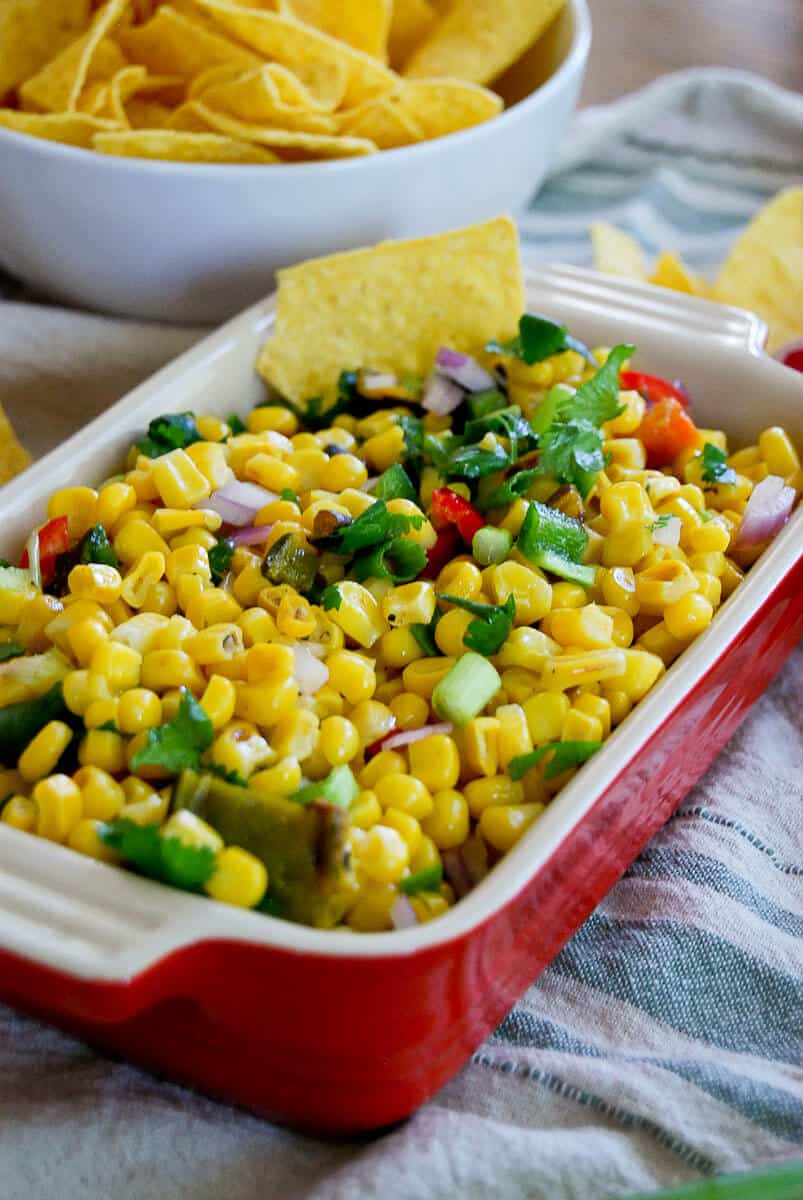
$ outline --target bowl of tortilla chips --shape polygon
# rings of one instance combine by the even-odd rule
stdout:
[[[269,290],[275,271],[288,263],[389,238],[416,236],[474,222],[523,204],[543,180],[575,108],[591,43],[587,0],[168,0],[6,0],[0,14],[0,265],[46,296],[94,309],[147,318],[200,322],[222,319]]]

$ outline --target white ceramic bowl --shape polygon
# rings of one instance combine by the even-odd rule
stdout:
[[[534,50],[496,85],[511,107],[495,120],[447,138],[358,160],[268,167],[196,165],[117,159],[0,130],[0,264],[45,295],[83,307],[139,317],[189,322],[222,320],[269,291],[275,269],[307,258],[380,241],[443,231],[518,208],[540,186],[576,106],[590,46],[590,20],[585,0],[569,0],[564,13]]]

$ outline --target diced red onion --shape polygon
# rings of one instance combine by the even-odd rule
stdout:
[[[450,734],[453,729],[453,725],[450,721],[421,727],[422,728],[394,733],[384,741],[382,748],[386,750],[393,750],[416,743],[429,737],[440,734]]]
[[[366,370],[360,374],[360,388],[364,394],[372,396],[379,396],[398,387],[398,377],[394,373]]]
[[[777,350],[774,357],[784,365],[799,372],[803,372],[803,338],[799,340],[789,343]]]
[[[420,923],[412,904],[407,896],[400,896],[395,902],[390,913],[394,930],[401,930],[415,927]]]
[[[251,525],[258,510],[279,498],[277,494],[253,483],[236,480],[213,492],[209,498],[199,503],[196,507],[210,509],[218,513],[226,524],[241,526]]]
[[[237,546],[246,546],[259,544],[265,541],[273,528],[272,524],[262,526],[252,526],[241,529],[231,536],[230,540]]]
[[[304,695],[313,695],[329,681],[329,669],[325,664],[313,655],[307,647],[301,644],[297,644],[292,647],[295,663],[295,678],[300,691]]]
[[[446,879],[454,890],[456,898],[461,900],[471,889],[472,883],[459,850],[454,849],[443,852],[442,857],[443,868]]]
[[[682,523],[679,517],[671,516],[666,524],[653,529],[653,539],[654,543],[670,547],[677,547],[680,543],[680,539],[682,528]]]
[[[395,729],[390,729],[366,747],[364,751],[364,758],[366,763],[370,760],[383,749],[385,744],[389,738],[395,736]]]
[[[793,488],[785,486],[782,477],[769,475],[756,485],[747,503],[740,525],[733,542],[733,549],[747,548],[761,545],[775,536],[786,523],[795,504],[796,494]]]
[[[496,379],[472,357],[443,346],[438,351],[436,357],[436,365],[440,373],[457,384],[467,392],[477,392],[496,387]]]
[[[457,383],[436,371],[430,375],[425,388],[421,403],[425,410],[441,416],[448,415],[458,408],[465,396],[465,392]]]

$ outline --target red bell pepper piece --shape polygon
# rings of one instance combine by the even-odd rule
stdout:
[[[427,552],[428,560],[427,565],[418,578],[425,579],[435,579],[440,572],[459,552],[460,537],[456,526],[450,525],[440,532],[435,543]]]
[[[432,521],[436,528],[442,530],[449,526],[455,526],[464,542],[470,546],[475,533],[487,523],[485,519],[469,501],[450,489],[445,487],[434,489],[432,496]]]
[[[52,519],[39,529],[38,534],[40,569],[43,587],[48,585],[52,580],[55,574],[57,556],[70,548],[68,517],[65,515]],[[30,566],[29,554],[26,546],[20,560],[20,566],[26,568]]]
[[[620,386],[622,390],[636,390],[650,403],[657,403],[662,400],[671,398],[677,401],[685,407],[689,404],[688,395],[676,384],[672,384],[663,378],[636,371],[621,371],[620,376]]]
[[[699,447],[701,440],[699,431],[681,403],[672,397],[667,397],[649,407],[634,436],[640,439],[644,445],[647,455],[647,463],[649,467],[662,467],[669,464],[685,449]]]

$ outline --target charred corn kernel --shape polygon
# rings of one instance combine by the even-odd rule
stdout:
[[[64,699],[67,707],[74,714],[82,716],[91,701],[88,693],[89,673],[87,669],[80,669],[69,673],[65,678],[62,685]]]
[[[730,544],[730,534],[721,519],[714,519],[706,523],[702,524],[690,532],[689,539],[689,549],[695,553],[725,552]]]
[[[726,557],[724,570],[719,578],[722,590],[722,594],[723,598],[727,598],[738,586],[744,578],[744,573],[740,567],[729,558]]]
[[[451,657],[440,657],[436,658],[422,658],[412,663],[403,670],[403,680],[405,689],[409,692],[429,700],[433,693],[436,686],[448,673],[455,664],[456,659]]]
[[[675,638],[669,631],[664,621],[660,621],[641,635],[638,642],[639,647],[659,657],[663,662],[665,666],[669,666],[682,652],[688,641]]]
[[[97,860],[109,863],[118,863],[120,859],[118,854],[102,840],[101,835],[105,825],[100,819],[84,817],[72,830],[67,839],[67,844],[72,850]]]
[[[396,830],[407,844],[410,856],[414,855],[420,843],[422,836],[422,830],[419,821],[408,812],[390,807],[384,813],[381,820],[382,825]]]
[[[477,717],[468,721],[459,732],[462,770],[467,777],[485,776],[490,778],[496,774],[498,766],[498,742],[500,723],[497,717]]]
[[[498,775],[491,777],[472,780],[465,785],[464,793],[470,814],[475,819],[479,819],[483,811],[488,807],[512,804],[521,804],[523,800],[523,790],[521,782],[513,781],[508,775]]]
[[[164,794],[146,786],[145,793],[139,798],[130,801],[124,805],[119,814],[121,819],[129,820],[140,826],[161,825],[166,818],[169,807],[170,789],[165,789]]]
[[[26,782],[31,783],[43,778],[52,772],[73,737],[72,729],[61,721],[50,721],[35,735],[21,755],[18,762],[19,773]]]
[[[607,692],[605,697],[610,707],[610,714],[611,724],[614,728],[622,722],[632,709],[633,703],[625,691],[617,690],[612,690]]]
[[[438,850],[446,850],[458,847],[466,840],[469,832],[469,810],[467,801],[460,791],[450,788],[435,792],[433,799],[433,809],[429,816],[422,821],[421,826],[425,835],[430,838]]]
[[[301,639],[306,638],[314,632],[317,624],[315,615],[310,605],[306,599],[296,593],[285,595],[280,603],[276,619],[276,624],[279,631],[283,636],[295,639]]]
[[[396,751],[387,751],[383,750],[373,756],[360,773],[359,778],[360,786],[364,789],[375,789],[379,780],[386,776],[405,773],[407,765],[404,756]]]
[[[253,607],[244,610],[237,619],[237,623],[243,633],[245,645],[249,647],[259,642],[273,641],[278,632],[273,618],[263,608]]]
[[[523,803],[519,804],[491,805],[482,811],[479,821],[479,830],[484,839],[492,846],[503,853],[511,849],[545,810],[545,805],[540,803]]]
[[[772,474],[785,478],[797,472],[800,468],[801,463],[795,447],[785,430],[780,427],[770,427],[762,432],[759,437],[759,453]]]
[[[603,724],[598,718],[576,708],[571,708],[564,719],[560,741],[587,741],[598,742],[602,740],[603,734]]]
[[[41,653],[49,648],[50,641],[45,632],[46,628],[63,609],[62,602],[55,597],[42,593],[31,597],[22,607],[16,632],[16,640],[31,653]]]
[[[216,860],[214,873],[204,885],[204,889],[209,897],[220,902],[244,908],[253,908],[261,902],[267,890],[269,879],[267,869],[261,860],[247,850],[234,846],[230,846],[220,852]]]
[[[498,746],[499,769],[506,772],[511,759],[519,755],[528,753],[533,749],[533,745],[525,712],[521,705],[517,704],[500,705],[496,710],[495,717],[499,721]]]
[[[378,644],[378,657],[380,662],[387,667],[400,670],[416,660],[424,657],[426,653],[415,637],[410,626],[400,626],[383,635]]]
[[[298,791],[302,783],[302,770],[297,758],[289,756],[272,766],[253,774],[249,780],[249,788],[271,795],[291,796]]]
[[[412,874],[416,873],[429,867],[441,865],[441,856],[437,846],[432,838],[423,833],[411,858],[409,866]]]
[[[581,647],[590,650],[607,648],[613,644],[613,620],[597,604],[589,604],[581,608],[555,610],[550,615],[550,636],[563,646]]]
[[[232,587],[233,595],[239,603],[245,607],[255,605],[261,592],[265,588],[266,580],[259,564],[246,566],[240,573],[236,575]]]
[[[408,845],[397,830],[383,824],[377,824],[367,831],[359,849],[358,860],[359,868],[370,880],[380,883],[397,883],[402,877],[409,863],[410,853]]]
[[[435,734],[410,745],[408,749],[411,775],[415,777],[432,792],[448,790],[454,788],[460,776],[460,759],[456,743],[451,737],[441,734]]]
[[[541,670],[540,685],[543,689],[561,691],[571,687],[580,687],[618,677],[623,674],[625,666],[624,651],[618,648],[613,649],[590,651],[583,653],[568,652],[548,661]]]
[[[673,603],[686,593],[696,590],[697,582],[690,566],[675,559],[668,559],[645,569],[636,575],[636,590],[641,612],[651,615],[661,615],[668,605]]]
[[[709,600],[697,591],[685,595],[676,602],[666,608],[663,620],[671,636],[682,640],[696,636],[709,625],[713,617],[714,609]]]
[[[116,568],[102,564],[92,563],[78,565],[71,570],[68,579],[68,586],[71,593],[81,598],[94,600],[103,605],[111,604],[121,596],[122,578]]]
[[[247,721],[233,721],[216,737],[211,750],[212,761],[226,770],[235,772],[247,780],[257,770],[273,763],[276,756],[267,742],[256,730],[253,724]]]
[[[224,843],[218,832],[194,813],[186,809],[181,809],[171,815],[162,828],[161,832],[166,837],[179,839],[184,845],[199,848],[207,848],[217,855],[222,850]]]
[[[378,472],[383,472],[402,459],[404,451],[404,433],[400,426],[394,424],[392,427],[367,439],[361,447],[361,452],[371,469]]]
[[[111,531],[120,518],[136,507],[137,501],[136,493],[130,485],[122,481],[118,481],[107,484],[100,489],[97,496],[95,512],[95,521],[103,526],[107,531]]]
[[[338,585],[341,601],[340,608],[331,610],[329,614],[331,620],[349,637],[363,647],[370,648],[387,630],[387,626],[376,599],[365,587],[353,581],[346,580]]]
[[[464,638],[468,628],[475,619],[472,615],[459,608],[453,608],[445,614],[438,623],[435,630],[435,640],[438,647],[444,655],[459,658],[467,649]]]
[[[82,799],[80,789],[69,776],[62,774],[53,774],[49,778],[40,780],[33,788],[32,799],[37,809],[36,832],[38,836],[61,843],[65,842],[71,832],[82,818]]]
[[[409,774],[391,773],[379,777],[373,786],[380,804],[384,810],[391,808],[407,813],[419,820],[425,819],[433,810],[432,796],[428,787],[420,780]]]
[[[150,551],[164,557],[170,553],[168,545],[146,521],[138,517],[127,522],[115,535],[113,544],[116,555],[123,564],[135,564]],[[131,600],[127,597],[124,583],[122,597],[131,605]]]
[[[606,605],[619,608],[632,617],[639,612],[639,602],[636,592],[636,586],[634,573],[630,567],[613,567],[609,569],[601,571],[599,580],[603,599]]]
[[[101,676],[105,679],[111,691],[124,691],[139,686],[144,657],[135,649],[123,643],[107,639],[94,651],[90,663],[90,673]]]
[[[346,918],[349,928],[359,932],[380,932],[391,928],[391,910],[398,896],[398,892],[395,883],[386,883],[368,882],[360,890],[357,900],[350,909]]]
[[[360,488],[367,480],[367,470],[365,464],[353,454],[347,453],[342,453],[330,457],[328,462],[322,473],[321,480],[322,486],[334,492],[339,492],[347,488]]]
[[[143,656],[141,668],[141,686],[162,694],[169,689],[186,687],[195,694],[200,694],[204,687],[205,682],[199,669],[192,657],[183,650],[175,649],[150,650]]]
[[[2,808],[0,820],[11,827],[24,832],[33,832],[36,828],[38,812],[36,803],[31,799],[23,795],[18,794],[10,797]]]
[[[155,692],[145,688],[133,687],[122,692],[117,704],[117,725],[121,732],[128,735],[133,735],[162,723],[162,702]]]
[[[539,677],[535,674],[522,668],[514,667],[504,671],[501,676],[503,689],[511,701],[516,704],[520,704],[530,696],[538,685]]]
[[[292,756],[302,761],[309,757],[317,747],[319,735],[319,722],[317,716],[311,711],[302,709],[284,714],[273,728],[271,735],[271,746],[280,758]]]
[[[692,572],[701,571],[719,578],[725,570],[725,555],[720,551],[710,551],[691,554],[688,559],[688,564]]]
[[[437,586],[437,592],[454,595],[464,599],[474,600],[480,594],[483,584],[483,576],[476,564],[468,560],[460,559],[447,564],[438,575]]]
[[[187,574],[198,576],[204,580],[209,581],[211,577],[207,551],[203,547],[195,545],[187,545],[171,552],[166,556],[165,567],[168,580],[174,587],[179,576]]]
[[[487,568],[483,574],[484,581],[494,603],[502,605],[512,594],[516,604],[516,615],[514,624],[518,626],[528,626],[544,617],[550,610],[552,599],[552,587],[542,576],[529,568],[511,560],[498,565]]]
[[[84,723],[87,729],[99,728],[109,725],[117,726],[118,712],[118,701],[116,697],[106,699],[93,700],[87,707],[83,716]]]
[[[252,410],[244,420],[249,432],[253,434],[260,434],[267,431],[275,432],[290,438],[297,433],[299,425],[297,417],[288,409],[273,405],[260,405]]]
[[[406,731],[420,728],[428,722],[429,716],[429,706],[423,697],[403,691],[391,700],[389,705],[400,731]]]
[[[88,731],[79,744],[78,759],[82,766],[97,766],[113,775],[121,772],[127,765],[125,740],[117,733],[109,730],[93,729]]]
[[[637,390],[628,390],[619,392],[619,406],[622,411],[602,427],[607,437],[619,437],[634,433],[640,427],[646,408],[646,403],[642,395]]]
[[[607,680],[603,682],[603,693],[608,697],[611,691],[622,692],[634,703],[643,698],[664,671],[664,664],[659,656],[637,647],[616,652],[623,658],[624,670],[607,685]]]
[[[375,663],[364,656],[351,651],[341,650],[330,655],[325,662],[329,672],[329,685],[341,694],[349,704],[354,705],[373,696],[376,686]]]
[[[611,705],[608,699],[585,691],[575,699],[573,708],[577,711],[595,719],[600,723],[602,736],[607,737],[611,728]]]
[[[333,766],[341,765],[350,761],[358,754],[360,747],[360,739],[356,728],[350,720],[338,715],[334,715],[324,719],[321,723],[320,728],[319,748],[329,763]]]
[[[552,609],[571,609],[583,607],[589,602],[588,592],[580,585],[568,582],[562,581],[552,585]]]
[[[67,516],[70,536],[71,540],[79,540],[96,522],[96,513],[98,494],[94,489],[82,486],[60,489],[49,497],[47,509],[48,521],[60,516]]]
[[[108,640],[108,631],[104,624],[97,618],[87,618],[72,625],[67,632],[67,643],[72,654],[81,666],[88,666],[96,650]]]
[[[195,661],[198,665],[207,666],[231,659],[245,652],[243,632],[238,625],[231,623],[223,623],[209,626],[186,640],[183,645],[184,649]]]
[[[436,603],[436,591],[433,583],[426,581],[415,582],[391,588],[384,598],[381,605],[382,614],[391,628],[417,623],[428,624],[434,615]]]
[[[541,631],[526,627],[521,627],[513,630],[499,652],[497,662],[500,667],[520,667],[532,671],[539,671],[550,656],[559,652],[560,648],[557,643]]]
[[[170,508],[190,508],[206,499],[212,491],[212,485],[187,452],[182,449],[176,449],[153,460],[152,473],[154,482],[164,505]]]

